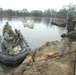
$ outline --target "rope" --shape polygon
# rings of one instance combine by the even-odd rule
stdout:
[[[74,50],[74,51],[63,54],[63,56],[66,55],[71,54],[76,52],[76,50]],[[75,64],[76,60],[74,62],[74,70],[73,75],[75,75]],[[34,62],[38,62],[44,60],[48,60],[46,59],[42,59]],[[58,57],[56,56],[52,56],[54,57],[47,58],[50,59]],[[24,65],[28,63],[23,63],[20,65]],[[76,54],[75,53],[75,57],[76,59]],[[57,55],[59,56],[61,55]]]
[[[60,56],[62,55],[60,55],[56,56],[50,57],[46,59],[42,59],[34,62],[38,62],[44,60],[55,58],[59,56]],[[74,51],[63,54],[63,56],[66,55],[71,54],[76,52],[76,50],[74,50]],[[26,63],[22,63],[21,65],[28,64]],[[60,57],[62,58],[64,57]]]
[[[71,54],[76,52],[76,50],[74,50],[74,51],[63,54],[63,56],[66,55]],[[50,57],[52,58],[56,58],[58,56],[53,56],[55,57]],[[62,55],[57,55],[60,56]]]

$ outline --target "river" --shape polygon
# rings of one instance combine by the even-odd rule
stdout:
[[[0,35],[2,35],[2,29],[6,22],[8,21],[11,26],[12,26],[13,30],[16,29],[21,30],[22,35],[24,36],[30,46],[30,47],[32,50],[37,48],[43,45],[45,42],[50,41],[56,41],[56,40],[60,41],[61,39],[60,35],[63,33],[66,33],[68,31],[64,28],[55,26],[56,25],[51,25],[51,23],[52,19],[50,18],[45,18],[31,17],[33,18],[29,17],[13,17],[15,18],[10,17],[8,18],[0,18]],[[27,27],[24,27],[23,23],[27,21],[27,20],[34,21],[34,27],[32,29]],[[1,68],[0,66],[0,71],[3,71],[3,73],[8,73],[10,69],[10,67],[8,67],[2,64],[0,64]]]

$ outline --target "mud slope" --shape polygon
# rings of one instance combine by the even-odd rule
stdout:
[[[57,41],[52,41],[54,42],[47,42],[42,46],[41,47],[31,51],[27,57],[24,61],[16,70],[11,73],[7,74],[8,75],[73,75],[73,65],[74,61],[73,63],[74,57],[74,53],[66,55],[63,57],[59,59],[51,57],[44,57],[43,54],[45,53],[49,53],[54,51],[58,51],[60,46],[61,46],[61,42]],[[69,52],[75,50],[76,43],[74,41],[70,47],[67,47],[66,52]]]

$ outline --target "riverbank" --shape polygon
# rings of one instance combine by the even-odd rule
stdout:
[[[73,75],[73,65],[74,61],[73,63],[74,55],[74,53],[66,55],[63,57],[58,59],[54,57],[55,58],[51,57],[47,57],[43,56],[44,54],[45,53],[49,53],[54,51],[58,51],[59,47],[61,46],[61,42],[59,41],[54,41],[50,42],[47,42],[39,48],[36,49],[31,51],[27,57],[19,67],[15,70],[8,74],[5,75]],[[68,52],[73,51],[76,47],[75,48],[76,44],[74,41],[71,46],[66,48],[66,52]]]

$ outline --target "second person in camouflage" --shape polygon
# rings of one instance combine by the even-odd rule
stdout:
[[[68,27],[67,28],[67,33],[62,34],[61,37],[64,38],[63,42],[59,50],[60,57],[61,55],[62,57],[67,46],[69,46],[74,39],[76,39],[76,21],[74,20],[75,16],[76,15],[72,12],[69,12],[66,16],[66,21],[68,22],[64,23],[64,26]],[[62,23],[61,25],[63,25]]]

